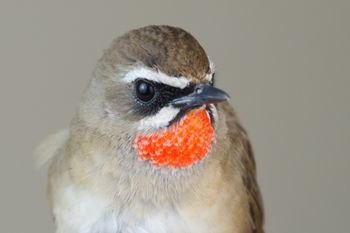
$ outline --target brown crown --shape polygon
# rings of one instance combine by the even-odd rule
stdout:
[[[210,71],[208,58],[204,50],[196,39],[191,34],[180,28],[168,26],[146,26],[129,32],[118,38],[114,41],[111,48],[106,55],[110,58],[116,56],[119,63],[124,63],[131,64],[137,62],[141,62],[148,67],[165,73],[171,76],[179,77],[184,76],[195,82],[199,82],[204,80],[206,74]]]

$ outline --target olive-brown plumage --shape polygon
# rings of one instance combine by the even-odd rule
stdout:
[[[182,232],[195,233],[263,233],[263,209],[259,190],[256,180],[255,162],[247,135],[241,126],[231,106],[226,102],[227,94],[212,86],[214,69],[205,52],[196,39],[183,29],[167,26],[149,26],[131,31],[115,40],[99,61],[92,78],[69,128],[49,137],[39,148],[39,152],[52,161],[50,166],[48,195],[57,228],[56,233],[140,233]],[[177,163],[183,166],[167,166],[166,162],[157,167],[151,160],[140,159],[135,143],[140,135],[176,133],[176,125],[181,124],[182,133],[186,135],[186,124],[196,124],[189,120],[183,121],[191,110],[201,108],[210,118],[215,137],[205,155],[191,162],[191,153],[186,153],[185,163]],[[163,140],[159,135],[156,142],[165,143],[158,147],[152,147],[152,152],[155,156],[168,148],[181,147],[182,140]],[[186,148],[191,148],[190,141],[186,141]],[[186,136],[184,140],[191,140]],[[171,159],[178,159],[175,155]]]
[[[159,70],[170,76],[184,76],[192,80],[201,81],[209,71],[209,60],[204,50],[195,38],[190,34],[180,28],[163,26],[148,26],[137,30],[133,30],[126,34],[115,40],[112,46],[113,48],[106,53],[112,58],[112,63],[114,63],[113,57],[126,60],[126,62],[133,63],[140,60],[144,65],[153,69]]]

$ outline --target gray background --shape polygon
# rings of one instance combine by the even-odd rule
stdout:
[[[248,131],[254,147],[258,168],[258,173],[266,210],[266,232],[303,232],[308,233],[349,232],[348,226],[350,221],[350,156],[349,152],[350,134],[350,1],[269,0],[213,1],[127,1],[8,1],[0,0],[0,89],[1,113],[0,130],[1,144],[0,179],[1,183],[0,214],[0,232],[48,233],[54,231],[45,198],[45,171],[36,169],[32,153],[36,144],[48,134],[68,125],[82,92],[103,49],[109,46],[112,39],[130,29],[149,24],[169,24],[183,27],[197,37],[217,66],[217,83],[231,94],[231,101]]]

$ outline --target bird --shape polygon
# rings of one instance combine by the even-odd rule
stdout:
[[[151,25],[131,30],[114,40],[98,61],[91,78],[69,126],[45,139],[38,147],[37,152],[41,157],[41,162],[49,164],[47,196],[57,233],[264,233],[264,216],[262,199],[257,181],[256,166],[250,141],[235,112],[229,101],[229,94],[215,86],[215,68],[202,46],[190,33],[179,27],[163,25]]]

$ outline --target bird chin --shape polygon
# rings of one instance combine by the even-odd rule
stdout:
[[[188,167],[206,157],[210,149],[213,142],[215,143],[215,131],[211,121],[209,112],[205,106],[197,108],[193,108],[177,123],[163,130],[160,130],[150,134],[140,134],[135,138],[134,147],[137,152],[139,160],[147,160],[157,167],[166,166],[170,168],[183,168]]]
[[[190,111],[194,109],[197,109],[204,108],[208,114],[209,115],[212,126],[214,127],[216,119],[216,112],[214,104],[210,104],[206,105],[203,105],[189,108],[185,107],[181,108],[181,109],[178,114],[174,117],[174,119],[170,121],[167,127],[169,127],[177,123],[182,120],[185,115]]]

